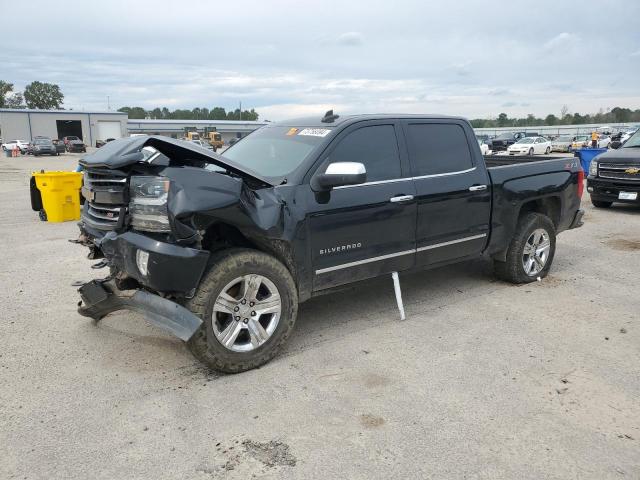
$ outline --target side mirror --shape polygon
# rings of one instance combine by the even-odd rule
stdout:
[[[312,190],[319,191],[326,191],[341,186],[360,184],[366,182],[366,171],[365,167],[362,163],[352,162],[338,162],[329,164],[325,172],[314,176],[311,182]]]
[[[615,140],[611,142],[609,146],[612,149],[619,149],[621,146],[622,145],[620,141],[619,140]]]

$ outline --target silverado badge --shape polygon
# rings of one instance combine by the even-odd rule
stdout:
[[[626,174],[635,175],[639,173],[640,173],[640,168],[632,167],[630,168],[628,168],[624,171]]]

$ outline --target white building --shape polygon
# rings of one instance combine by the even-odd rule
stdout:
[[[16,139],[30,141],[37,136],[43,136],[60,139],[65,136],[77,136],[90,146],[95,146],[97,140],[105,140],[109,138],[120,138],[128,135],[127,128],[127,117],[125,113],[111,111],[93,112],[87,112],[60,110],[11,109],[0,109],[0,136],[4,142]]]

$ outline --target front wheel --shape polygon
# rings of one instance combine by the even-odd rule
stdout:
[[[591,202],[595,208],[609,208],[611,207],[613,202],[605,201],[600,201],[592,199],[591,198]]]
[[[514,235],[508,248],[505,262],[494,260],[494,269],[497,276],[502,279],[516,284],[533,282],[539,278],[546,277],[553,261],[556,245],[556,236],[554,223],[546,216],[536,213],[529,213],[520,218]]]
[[[550,154],[551,150],[550,147],[547,147],[545,151],[545,154],[548,154],[546,155]]]
[[[532,148],[531,147],[528,153],[529,156],[533,156],[534,154],[534,149]]]
[[[296,321],[298,302],[296,286],[288,269],[274,257],[258,251],[246,249],[230,249],[217,253],[211,260],[211,267],[204,275],[194,297],[184,305],[203,320],[202,326],[188,342],[188,347],[196,358],[212,369],[228,373],[238,373],[261,366],[276,356],[290,334]]]

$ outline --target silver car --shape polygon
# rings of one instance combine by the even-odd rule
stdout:
[[[551,151],[556,152],[571,152],[571,145],[575,137],[571,136],[565,136],[560,136],[551,142]]]

